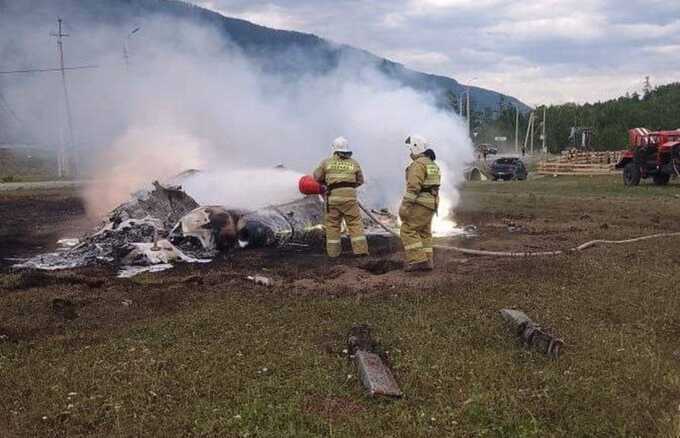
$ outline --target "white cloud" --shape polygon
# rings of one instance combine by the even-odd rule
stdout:
[[[271,26],[304,31],[368,50],[419,70],[450,76],[463,82],[472,77],[479,77],[475,84],[513,95],[532,103],[598,100],[617,96],[640,89],[643,76],[656,73],[655,83],[677,81],[680,68],[680,1],[670,0],[466,0],[203,0],[225,10],[237,11],[237,16]]]
[[[620,24],[612,26],[611,32],[619,35],[626,40],[645,40],[670,37],[678,35],[680,26],[680,19],[664,25],[645,23]]]
[[[248,11],[238,14],[238,17],[250,21],[269,27],[273,28],[289,30],[297,30],[303,28],[305,23],[302,19],[288,13],[282,8],[278,6],[270,4],[263,8]]]
[[[412,11],[417,11],[421,13],[424,13],[428,11],[435,12],[439,9],[451,9],[455,8],[460,9],[479,9],[491,7],[504,3],[503,1],[499,0],[411,0],[409,5]]]
[[[401,13],[389,13],[382,18],[381,23],[384,26],[388,28],[396,28],[400,27],[405,23],[407,19],[405,15]]]
[[[220,13],[223,15],[243,19],[264,26],[277,29],[290,30],[299,30],[305,27],[305,22],[299,17],[289,12],[284,8],[275,4],[269,3],[262,5],[255,5],[251,8],[243,10],[231,10],[227,7],[221,5],[229,2],[223,2],[219,0],[198,0],[197,4]]]
[[[570,16],[577,14],[596,15],[602,14],[603,6],[608,2],[601,0],[535,0],[531,2],[519,1],[508,1],[502,11],[502,15],[513,21],[520,21],[542,19],[551,19]]]
[[[401,63],[407,64],[417,68],[421,68],[428,71],[434,68],[438,68],[452,61],[450,57],[440,52],[432,52],[417,50],[395,50],[384,52],[387,58],[396,60]]]
[[[557,38],[561,38],[571,40],[592,40],[603,36],[606,23],[605,18],[583,13],[576,13],[568,16],[549,18],[543,18],[521,21],[508,21],[483,29],[488,33],[517,40],[549,40]]]
[[[662,45],[649,47],[645,47],[644,50],[649,53],[657,55],[668,56],[675,56],[680,57],[680,44],[671,44],[669,45]]]

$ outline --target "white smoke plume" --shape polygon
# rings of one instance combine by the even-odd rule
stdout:
[[[219,205],[248,210],[252,210],[296,199],[302,196],[298,189],[298,183],[303,174],[286,169],[258,168],[224,169],[208,171],[180,181],[184,189],[201,205]]]
[[[374,68],[358,67],[355,59],[344,59],[333,71],[296,78],[267,73],[218,34],[183,22],[158,15],[115,26],[78,21],[65,44],[68,65],[97,64],[99,69],[69,72],[68,81],[72,104],[76,142],[87,167],[88,177],[100,183],[85,192],[92,212],[100,214],[128,197],[129,193],[154,179],[168,178],[191,167],[207,171],[203,177],[189,181],[188,191],[202,203],[248,208],[279,202],[295,194],[298,175],[310,173],[321,160],[330,155],[331,140],[342,135],[349,139],[356,159],[361,163],[368,182],[361,195],[370,206],[396,207],[404,189],[404,169],[410,160],[404,139],[415,132],[429,139],[446,174],[442,189],[452,209],[459,200],[457,187],[463,180],[463,168],[473,157],[471,142],[460,118],[435,106],[434,98],[391,81]],[[63,97],[58,73],[0,78],[0,90],[26,125],[24,132],[43,144],[58,147],[64,137]],[[22,67],[56,65],[55,46],[48,36],[55,24],[43,16],[32,23],[11,20],[0,23],[12,39],[0,41],[3,64]],[[123,43],[127,44],[131,62],[128,69],[122,58]],[[297,53],[280,54],[283,59],[308,62]],[[291,171],[287,173],[261,171],[281,164]],[[126,40],[128,30],[140,25],[143,30]]]
[[[148,189],[153,181],[167,179],[169,175],[176,175],[179,170],[200,168],[207,164],[200,152],[207,146],[194,137],[169,125],[151,125],[143,127],[132,127],[107,148],[97,151],[97,158],[91,170],[96,181],[86,186],[84,193],[88,203],[87,208],[90,213],[97,216],[102,215],[121,203],[129,199],[131,193],[143,188]]]

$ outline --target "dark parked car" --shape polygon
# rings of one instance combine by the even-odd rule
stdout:
[[[492,179],[496,180],[500,179],[505,180],[526,180],[528,173],[524,164],[520,158],[510,157],[500,158],[493,161],[489,168]]]

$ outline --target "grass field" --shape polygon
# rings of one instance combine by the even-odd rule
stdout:
[[[680,239],[595,248],[580,254],[538,259],[463,258],[453,253],[437,252],[437,274],[412,278],[395,271],[369,277],[352,259],[331,265],[319,254],[279,257],[257,253],[242,257],[231,256],[207,266],[186,266],[166,273],[119,280],[99,268],[76,273],[105,281],[101,288],[65,282],[22,284],[21,276],[6,269],[0,281],[0,367],[0,436],[247,436],[254,437],[457,436],[680,436]],[[617,178],[548,178],[516,183],[474,183],[465,187],[457,216],[462,223],[479,225],[481,239],[463,243],[475,248],[520,249],[565,248],[593,238],[626,238],[663,231],[680,231],[680,187],[642,186],[627,190]],[[405,397],[400,400],[374,400],[363,395],[353,364],[343,354],[346,335],[353,323],[369,323],[387,354]],[[505,307],[521,309],[567,342],[560,360],[551,360],[537,352],[523,350],[502,324],[497,311]],[[65,296],[79,303],[79,319],[64,321],[50,312],[51,299]],[[273,289],[258,288],[242,280],[245,273],[261,270],[278,281]],[[342,263],[349,265],[337,282],[332,280]],[[508,223],[523,231],[507,232]],[[17,202],[16,195],[1,202]]]

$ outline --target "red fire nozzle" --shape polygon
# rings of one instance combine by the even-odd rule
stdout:
[[[316,181],[312,176],[306,175],[301,177],[299,181],[299,190],[302,194],[309,195],[316,195],[323,194],[324,190],[323,186]]]

